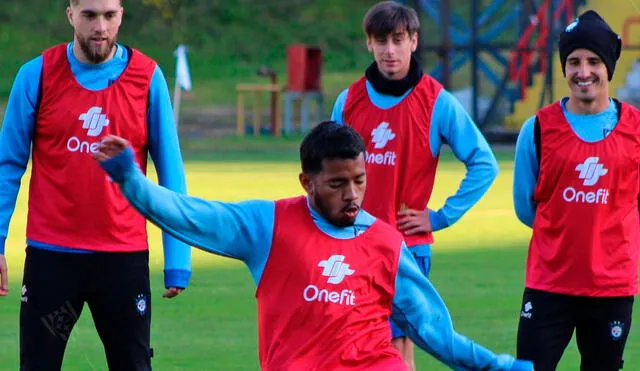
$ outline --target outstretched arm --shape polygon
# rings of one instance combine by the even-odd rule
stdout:
[[[396,282],[396,290],[393,302],[392,320],[405,330],[409,337],[420,347],[451,368],[458,370],[529,371],[533,369],[531,362],[515,360],[512,356],[504,354],[497,355],[488,349],[455,331],[449,312],[444,302],[432,284],[421,272],[415,260],[407,248],[403,246],[401,254]]]
[[[164,231],[188,244],[216,254],[242,260],[249,266],[255,282],[259,280],[271,247],[275,213],[275,205],[273,201],[254,200],[235,203],[228,203],[205,200],[171,191],[152,182],[142,174],[135,162],[132,149],[124,139],[112,135],[104,138],[94,156],[114,181],[118,183],[123,194],[138,211]]]

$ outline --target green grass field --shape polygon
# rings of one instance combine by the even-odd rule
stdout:
[[[499,352],[515,353],[515,340],[529,231],[518,222],[513,211],[511,198],[512,152],[498,151],[501,171],[497,181],[483,200],[458,223],[450,229],[437,233],[433,259],[432,280],[447,303],[458,331]],[[247,269],[240,263],[194,250],[192,283],[186,292],[174,300],[162,299],[162,258],[159,231],[150,226],[152,251],[153,321],[152,343],[156,354],[153,362],[155,370],[258,370],[254,288]],[[276,198],[299,194],[303,191],[297,182],[297,140],[280,140],[274,150],[271,141],[259,139],[245,141],[235,140],[225,148],[222,141],[206,145],[217,150],[209,153],[197,145],[187,145],[186,166],[189,191],[192,195],[210,199],[233,201],[250,198]],[[23,258],[27,187],[21,191],[11,226],[7,249],[10,271],[10,297],[0,299],[0,370],[18,369],[18,315]],[[101,344],[93,328],[89,313],[86,308],[70,339],[63,370],[106,370],[106,364]],[[438,208],[455,189],[464,173],[464,168],[447,153],[443,157],[438,173],[431,207]],[[631,333],[627,347],[625,369],[636,369],[640,363],[640,333],[636,330]],[[572,341],[561,364],[560,370],[578,370],[577,348]],[[417,362],[418,370],[442,370],[447,369],[418,349]]]

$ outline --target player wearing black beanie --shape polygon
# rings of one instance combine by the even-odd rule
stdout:
[[[609,85],[621,52],[621,39],[595,11],[590,10],[582,14],[560,34],[558,46],[560,59],[569,90],[568,96],[541,109],[522,126],[516,145],[513,192],[515,210],[519,220],[532,229],[526,265],[526,276],[517,337],[517,358],[533,361],[536,371],[554,371],[574,333],[581,358],[580,365],[568,365],[570,369],[585,371],[616,371],[622,368],[624,348],[630,331],[634,298],[639,292],[638,277],[640,254],[640,216],[638,209],[640,162],[640,110],[610,97]],[[632,364],[628,369],[638,369],[638,364]]]

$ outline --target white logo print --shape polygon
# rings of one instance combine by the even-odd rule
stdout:
[[[601,188],[590,191],[579,190],[573,187],[566,187],[562,194],[563,199],[567,202],[593,204],[607,204],[608,200],[609,192],[608,188]],[[575,170],[579,172],[578,177],[579,179],[583,180],[583,185],[590,187],[596,184],[600,178],[608,173],[608,169],[606,169],[602,163],[598,163],[599,157],[592,156],[585,159],[585,161],[576,166]]]
[[[353,290],[349,289],[344,289],[340,291],[330,291],[327,289],[322,289],[312,283],[303,290],[303,297],[306,302],[316,302],[332,303],[349,306],[355,306],[355,294]],[[343,281],[346,276],[354,274],[355,270],[349,268],[349,264],[344,263],[345,257],[342,255],[332,255],[329,259],[320,261],[318,266],[323,268],[322,275],[328,277],[328,283],[337,284]]]
[[[83,122],[82,127],[87,130],[87,135],[91,137],[96,137],[100,135],[105,127],[109,125],[109,121],[106,114],[102,114],[102,108],[94,106],[89,109],[86,113],[80,114],[78,119]],[[70,137],[68,140],[66,145],[68,152],[94,153],[96,152],[100,142],[94,142],[84,141],[75,136]]]
[[[372,141],[375,145],[374,144],[374,148],[379,149],[384,148],[388,142],[395,138],[395,135],[391,129],[389,129],[389,122],[381,122],[371,133],[372,137]]]
[[[374,145],[374,149],[382,149],[392,140],[397,136],[389,127],[390,123],[382,121],[376,128],[372,130],[371,134],[372,136],[371,141]],[[386,151],[385,154],[368,152],[366,154],[366,162],[368,163],[382,165],[390,165],[395,166],[396,153],[392,151]]]
[[[345,276],[350,275],[356,272],[349,268],[349,264],[343,263],[345,258],[343,255],[333,255],[327,260],[323,260],[317,265],[324,268],[321,275],[329,277],[328,283],[334,284],[338,284],[344,280]]]
[[[102,114],[102,108],[94,106],[90,108],[87,112],[80,115],[79,120],[83,121],[83,128],[88,130],[88,136],[92,136],[94,137],[100,135],[104,127],[109,125],[109,121],[106,114]]]
[[[520,314],[520,315],[523,319],[524,318],[530,319],[532,317],[532,313],[531,311],[533,308],[533,306],[531,302],[529,301],[524,304],[523,312],[522,310]]]
[[[608,170],[604,168],[603,164],[598,163],[599,157],[589,157],[582,163],[578,165],[575,170],[580,172],[579,175],[579,179],[584,179],[584,186],[591,186],[595,184],[599,180],[600,176],[603,176],[607,174]]]
[[[21,302],[25,303],[28,302],[27,292],[27,288],[26,285],[24,285],[22,286],[21,295]]]

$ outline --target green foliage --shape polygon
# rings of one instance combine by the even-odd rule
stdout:
[[[132,1],[124,0],[125,13],[118,40],[141,50],[157,60],[167,76],[172,76],[174,60],[173,52],[178,44],[187,44],[189,48],[189,60],[194,81],[236,80],[254,76],[258,66],[267,65],[284,74],[287,46],[294,43],[303,43],[322,47],[325,55],[325,71],[362,70],[370,59],[364,47],[360,22],[363,15],[374,0],[353,0],[346,3],[340,0],[284,0],[275,2],[259,0],[188,0],[152,0]],[[7,97],[14,76],[20,65],[40,54],[43,49],[53,44],[68,41],[72,38],[72,30],[64,13],[68,0],[45,1],[39,0],[12,1],[12,6],[0,6],[0,63],[0,101]]]
[[[125,13],[119,40],[144,52],[157,60],[171,87],[175,62],[173,52],[178,44],[188,45],[189,61],[194,84],[194,95],[185,99],[185,105],[233,105],[235,98],[233,92],[237,83],[265,82],[265,78],[256,77],[256,70],[263,65],[273,68],[278,74],[280,83],[286,82],[286,49],[289,44],[302,43],[322,47],[324,56],[323,83],[329,101],[352,81],[352,76],[359,76],[372,59],[365,47],[361,21],[366,11],[376,0],[229,0],[124,0]],[[72,30],[64,13],[69,0],[21,0],[11,2],[11,6],[0,6],[0,102],[6,99],[16,72],[21,65],[52,44],[69,41],[72,37]],[[425,14],[421,12],[423,42],[432,45],[440,41],[439,26]],[[470,2],[451,2],[454,13],[468,21],[470,16]],[[453,77],[454,83],[460,80],[462,87],[469,84],[467,69],[461,69]],[[428,71],[437,60],[434,54],[425,55],[425,67]],[[502,14],[496,12],[481,29],[481,33],[486,31]],[[513,40],[516,30],[508,29],[500,37],[501,41]],[[491,1],[483,0],[479,9],[485,9]],[[514,6],[520,1],[511,0]],[[503,12],[510,8],[502,7]]]
[[[161,15],[163,19],[169,20],[175,18],[175,11],[177,7],[181,4],[179,1],[163,0],[142,0],[143,5],[150,5],[155,7],[159,10]]]

